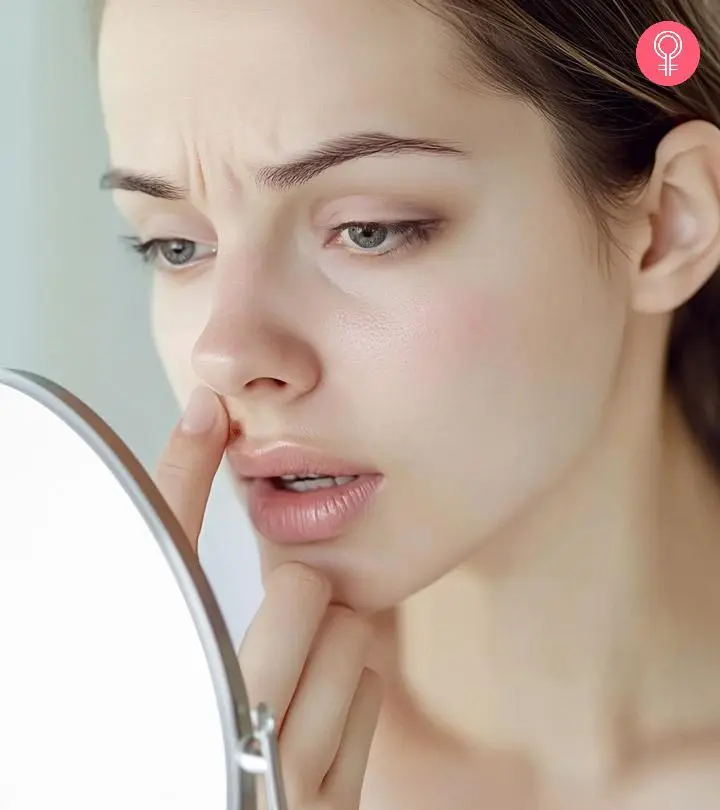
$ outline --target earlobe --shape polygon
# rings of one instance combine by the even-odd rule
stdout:
[[[650,232],[650,243],[644,254],[633,283],[633,306],[636,311],[647,313],[667,313],[677,309],[697,292],[720,266],[720,129],[704,121],[694,121],[679,126],[669,133],[658,147],[655,164],[643,201]]]

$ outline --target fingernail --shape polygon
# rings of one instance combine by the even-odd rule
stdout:
[[[214,427],[217,417],[217,399],[213,392],[206,388],[200,387],[192,393],[182,418],[181,427],[186,434],[197,435],[207,433]]]

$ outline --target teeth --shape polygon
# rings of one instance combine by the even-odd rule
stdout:
[[[358,476],[351,476],[333,477],[318,475],[309,475],[307,476],[281,476],[280,479],[283,483],[283,489],[295,492],[305,492],[345,485],[353,481]]]

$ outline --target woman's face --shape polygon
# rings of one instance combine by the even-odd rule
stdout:
[[[135,191],[117,191],[117,202],[139,239],[182,239],[155,262],[154,331],[167,374],[181,403],[199,383],[221,393],[249,448],[292,441],[381,473],[382,484],[355,521],[333,539],[285,545],[259,538],[265,569],[292,558],[323,568],[333,577],[338,598],[364,610],[393,604],[459,565],[554,482],[591,443],[605,414],[622,354],[627,305],[626,274],[603,272],[595,232],[561,179],[550,131],[541,116],[517,100],[461,85],[453,61],[455,44],[433,16],[407,0],[109,0],[101,47],[101,82],[112,164],[124,171],[160,177],[188,192],[183,199],[166,200]],[[296,171],[267,170],[319,152],[322,158]],[[343,152],[350,144],[358,154],[342,162],[322,156],[324,150]],[[346,223],[416,223],[411,227],[350,227]],[[384,139],[396,139],[395,148],[371,155]],[[419,147],[422,139],[448,148]]]

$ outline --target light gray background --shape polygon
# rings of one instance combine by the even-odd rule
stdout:
[[[0,259],[0,365],[30,370],[50,378],[77,394],[110,423],[150,471],[179,414],[151,343],[149,317],[149,275],[117,238],[126,231],[107,194],[98,191],[98,179],[106,165],[104,134],[93,71],[85,0],[4,0],[0,5],[0,31],[4,32],[0,60],[0,232],[3,249]],[[201,541],[201,558],[236,644],[240,640],[262,596],[254,544],[245,514],[233,497],[228,481],[222,473],[216,481]]]

